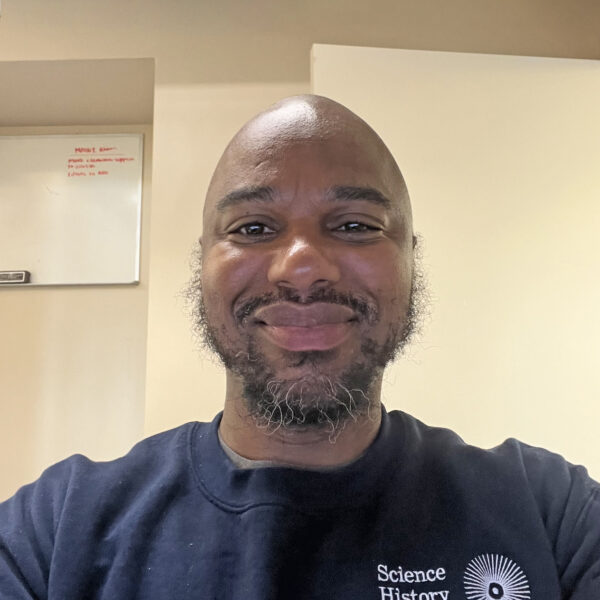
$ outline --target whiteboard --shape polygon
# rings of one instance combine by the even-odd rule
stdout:
[[[140,227],[142,190],[143,134],[81,134],[70,135],[0,136],[0,271],[26,270],[31,273],[30,283],[18,285],[130,284],[139,282]]]

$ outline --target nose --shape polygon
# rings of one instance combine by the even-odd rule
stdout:
[[[321,288],[327,287],[338,282],[340,278],[340,269],[334,255],[321,244],[306,237],[295,237],[283,244],[276,251],[268,270],[268,280],[277,286],[292,288],[300,293],[309,293]]]

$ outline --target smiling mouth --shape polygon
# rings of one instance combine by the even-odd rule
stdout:
[[[344,343],[352,332],[358,320],[357,316],[352,309],[342,305],[318,302],[308,305],[299,305],[285,302],[271,305],[259,309],[255,314],[254,321],[270,342],[285,350],[292,351],[323,351],[335,348]]]
[[[320,325],[306,327],[282,326],[264,326],[265,335],[276,345],[283,349],[290,351],[321,351],[330,350],[341,345],[350,336],[352,322],[345,323]]]

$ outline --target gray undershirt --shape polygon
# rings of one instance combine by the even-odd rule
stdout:
[[[237,468],[244,469],[269,468],[278,467],[284,467],[323,472],[333,471],[352,463],[356,461],[359,457],[347,463],[327,467],[313,468],[305,467],[267,460],[255,460],[246,458],[240,455],[230,448],[224,441],[219,428],[218,431],[218,439],[222,449],[226,455]]]

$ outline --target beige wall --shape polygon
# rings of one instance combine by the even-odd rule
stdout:
[[[0,61],[17,61],[149,57],[156,58],[156,103],[152,213],[145,211],[143,239],[145,243],[140,287],[123,289],[112,288],[0,290],[0,322],[3,342],[0,349],[0,377],[5,383],[0,392],[2,412],[0,498],[34,477],[46,465],[69,452],[84,451],[96,459],[120,453],[129,442],[142,436],[142,420],[147,434],[192,418],[207,418],[219,408],[222,389],[220,376],[209,360],[193,355],[187,326],[177,295],[187,277],[185,266],[190,247],[200,231],[199,218],[207,176],[225,142],[244,119],[279,96],[308,89],[310,47],[313,42],[559,56],[599,57],[600,5],[594,0],[465,0],[449,4],[446,0],[376,0],[372,2],[274,0],[205,2],[186,0],[174,3],[155,0],[106,0],[100,4],[71,0],[3,0],[0,21]],[[113,422],[110,430],[98,423]]]
[[[144,164],[141,263],[141,284],[134,286],[46,286],[24,289],[16,287],[0,289],[0,320],[3,332],[0,348],[0,366],[2,418],[0,422],[0,498],[8,496],[19,485],[35,478],[45,466],[76,452],[83,453],[99,460],[113,458],[123,453],[142,436],[143,426],[149,251],[151,152],[146,152]],[[147,125],[91,127],[0,128],[0,135],[112,132],[125,131],[143,133],[149,150],[152,146],[152,130]]]
[[[308,54],[313,43],[491,53],[592,58],[600,57],[600,5],[597,0],[195,0],[103,0],[99,2],[84,0],[2,0],[2,15],[0,19],[0,60],[24,60],[90,58],[157,57],[157,82],[169,84],[309,81]]]
[[[435,300],[426,332],[405,358],[387,372],[384,394],[387,407],[402,408],[432,424],[450,426],[475,445],[494,446],[510,436],[558,451],[573,462],[586,464],[597,478],[600,474],[600,447],[597,442],[600,419],[600,318],[597,308],[600,304],[600,205],[598,201],[600,150],[600,61],[518,57],[327,46],[314,47],[313,90],[339,100],[366,118],[383,136],[402,167],[411,192],[416,230],[424,236],[425,262]],[[356,78],[371,92],[367,96],[354,85]]]

